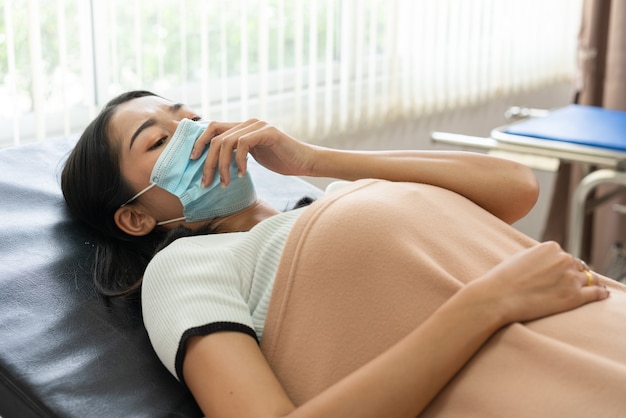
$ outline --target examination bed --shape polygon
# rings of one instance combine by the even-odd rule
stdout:
[[[202,415],[191,396],[163,367],[152,350],[136,306],[120,303],[108,303],[98,296],[91,281],[90,266],[95,250],[94,242],[88,231],[71,219],[65,207],[59,185],[62,162],[76,140],[76,137],[54,139],[0,150],[0,418],[57,417],[196,417]],[[250,167],[259,195],[280,210],[290,208],[303,196],[318,197],[322,192],[302,179],[277,175],[265,169],[250,159]]]

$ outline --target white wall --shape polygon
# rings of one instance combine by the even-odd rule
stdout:
[[[487,137],[492,129],[507,123],[504,113],[510,106],[521,106],[548,109],[564,106],[572,102],[573,94],[571,83],[561,83],[543,87],[534,91],[495,100],[489,103],[467,108],[459,109],[414,120],[398,121],[371,131],[341,136],[324,141],[325,145],[345,149],[377,150],[378,149],[454,149],[451,147],[432,143],[430,139],[431,132],[439,131]],[[535,170],[540,183],[540,196],[536,206],[525,218],[515,224],[518,229],[536,239],[540,238],[543,230],[554,182],[554,173]],[[332,179],[305,178],[319,187],[325,187]]]

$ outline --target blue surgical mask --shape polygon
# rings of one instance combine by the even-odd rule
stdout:
[[[247,171],[240,178],[234,156],[231,161],[230,168],[231,181],[227,187],[221,186],[217,169],[212,183],[205,187],[201,186],[202,174],[209,147],[205,149],[201,157],[194,160],[190,159],[190,155],[195,142],[206,129],[209,122],[198,122],[187,119],[182,119],[176,130],[155,164],[150,177],[151,184],[127,201],[123,206],[133,201],[153,187],[157,186],[177,196],[182,203],[184,217],[158,222],[157,226],[182,220],[193,222],[229,215],[247,208],[257,200],[255,189],[250,175]]]

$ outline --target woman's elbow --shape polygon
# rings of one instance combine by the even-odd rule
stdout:
[[[533,170],[526,166],[519,164],[516,168],[517,174],[515,178],[515,183],[511,190],[513,192],[508,205],[507,215],[505,220],[509,223],[513,223],[521,219],[528,214],[535,205],[538,199],[540,190],[538,179]]]

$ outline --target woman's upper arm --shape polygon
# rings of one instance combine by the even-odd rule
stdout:
[[[184,379],[206,417],[278,417],[287,415],[294,407],[263,356],[256,341],[247,334],[236,332],[224,331],[209,334],[205,336],[193,337],[188,340],[183,365]]]
[[[328,177],[349,180],[364,178],[378,178],[393,181],[425,183],[448,189],[466,197],[508,223],[513,223],[528,213],[536,203],[539,191],[537,178],[531,169],[515,162],[478,153],[451,151],[420,150],[364,152],[327,149],[319,148],[313,176]]]

